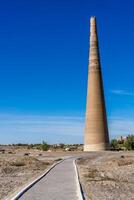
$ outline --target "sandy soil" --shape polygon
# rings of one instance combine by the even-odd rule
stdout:
[[[25,184],[30,182],[45,171],[48,167],[54,163],[59,158],[46,155],[45,156],[45,152],[42,152],[38,150],[28,150],[25,148],[16,148],[18,149],[11,147],[4,147],[5,151],[6,149],[5,154],[1,153],[0,158],[0,199],[5,199],[9,196],[16,191],[17,191],[22,188]]]
[[[3,200],[11,199],[12,195],[19,191],[30,182],[43,173],[49,167],[54,163],[64,158],[70,157],[70,156],[79,154],[79,152],[66,152],[59,150],[61,151],[55,152],[47,152],[35,149],[29,149],[26,147],[6,146],[0,146],[0,199]],[[5,151],[3,154],[2,151],[3,148]]]
[[[100,153],[91,153],[84,158],[80,159],[77,161],[80,178],[85,195],[87,200],[134,200],[134,152],[104,152]]]
[[[23,187],[45,171],[51,165],[56,162],[60,159],[65,158],[72,156],[77,156],[83,157],[77,161],[80,178],[85,195],[87,200],[134,200],[134,152],[98,152],[94,153],[70,152],[65,152],[61,151],[57,152],[45,152],[35,149],[29,149],[22,147],[15,147],[9,146],[1,147],[0,145],[0,150],[5,149],[5,153],[0,152],[0,199],[4,200],[8,197],[20,190]]]

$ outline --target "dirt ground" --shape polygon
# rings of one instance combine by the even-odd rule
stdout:
[[[79,152],[65,152],[62,150],[51,152],[42,151],[37,149],[28,149],[27,147],[21,146],[10,146],[6,145],[8,146],[0,146],[0,200],[8,200],[25,186],[47,170],[51,165],[58,161],[64,159],[62,158],[67,158],[74,155],[74,156],[79,155]]]
[[[5,146],[0,146],[0,198],[2,200],[12,199],[10,197],[18,191],[23,187],[40,175],[49,167],[54,163],[64,158],[67,158],[71,156],[83,157],[77,160],[79,175],[83,190],[87,200],[134,200],[134,152],[93,152],[88,153],[80,152],[66,152],[62,151],[56,152],[45,152],[40,150],[34,149],[28,149],[23,147]],[[1,149],[5,150],[4,154]]]
[[[87,200],[134,200],[134,152],[101,152],[97,153],[90,153],[84,158],[80,159],[77,161],[80,178],[81,183]]]
[[[0,199],[3,200],[8,198],[6,197],[12,196],[12,194],[18,191],[23,187],[45,171],[51,165],[55,162],[56,162],[64,156],[64,153],[61,152],[55,153],[44,152],[40,150],[34,149],[29,149],[22,147],[3,146],[5,147],[0,147],[0,150],[3,149],[6,151],[4,153],[0,151]]]

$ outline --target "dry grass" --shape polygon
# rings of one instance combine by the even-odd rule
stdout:
[[[133,160],[129,158],[122,158],[118,160],[118,166],[122,166],[134,164],[134,160]]]

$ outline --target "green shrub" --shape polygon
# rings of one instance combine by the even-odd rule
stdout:
[[[114,149],[118,149],[118,141],[116,139],[112,139],[114,140],[111,140],[111,147]]]
[[[134,135],[129,135],[127,141],[124,142],[124,147],[128,150],[134,150]]]
[[[41,149],[44,151],[46,151],[51,147],[49,146],[51,145],[47,144],[48,143],[43,141],[41,145]]]

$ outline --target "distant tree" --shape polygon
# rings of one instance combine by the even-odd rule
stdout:
[[[134,150],[134,135],[129,135],[127,139],[124,143],[124,147],[128,150]]]
[[[15,146],[28,146],[28,144],[26,143],[19,143],[15,144]]]
[[[49,143],[48,145],[47,142],[43,141],[41,145],[41,149],[44,151],[47,151],[50,147]]]
[[[118,141],[116,139],[112,139],[111,142],[111,148],[116,150],[117,148],[118,150]]]

